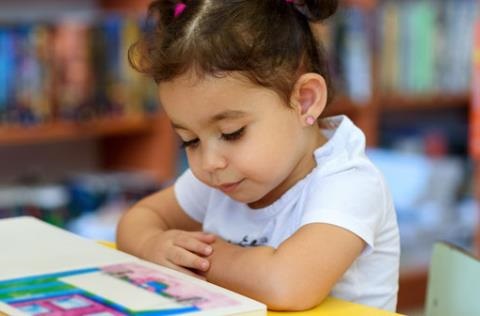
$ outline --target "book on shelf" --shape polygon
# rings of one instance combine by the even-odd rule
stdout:
[[[372,56],[379,59],[379,85],[381,89],[391,92],[419,95],[442,93],[443,94],[462,94],[469,90],[473,24],[475,20],[475,13],[479,6],[478,1],[471,0],[459,1],[452,0],[440,1],[429,1],[387,1],[380,3],[377,10],[376,33],[375,46],[379,51]]]
[[[164,267],[153,264],[116,250],[105,247],[92,240],[88,240],[31,217],[17,217],[0,220],[0,314],[15,315],[174,315],[182,314],[195,315],[266,315],[266,306],[253,300],[212,284]]]
[[[473,52],[472,69],[473,74],[472,91],[472,98],[471,109],[469,115],[470,124],[469,147],[471,157],[475,160],[480,159],[480,13],[478,13],[478,17],[475,25],[474,48]]]
[[[155,86],[152,80],[136,72],[129,66],[127,55],[129,47],[140,37],[141,19],[133,16],[112,15],[86,20],[64,18],[54,21],[39,21],[0,23],[0,124],[29,126],[58,120],[77,121],[85,121],[102,117],[112,117],[149,114],[156,111],[158,107],[155,100]]]
[[[347,7],[342,10],[327,24],[328,32],[322,32],[328,36],[322,36],[326,41],[326,46],[330,61],[330,66],[334,75],[335,87],[343,94],[347,96],[357,105],[363,105],[370,100],[372,91],[372,69],[370,61],[371,55],[371,51],[369,27],[369,23],[370,16],[361,9],[356,7]]]

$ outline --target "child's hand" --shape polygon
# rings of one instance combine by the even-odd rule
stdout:
[[[207,271],[210,266],[210,262],[206,257],[211,255],[213,250],[211,244],[216,240],[216,236],[202,232],[193,232],[177,230],[170,230],[166,231],[161,231],[148,239],[143,248],[143,257],[148,260],[173,269],[199,278],[204,279],[202,273]],[[199,271],[198,275],[195,271]]]

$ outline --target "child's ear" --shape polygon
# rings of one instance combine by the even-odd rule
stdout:
[[[321,75],[314,73],[306,73],[299,77],[299,78],[295,84],[292,93],[290,102],[295,108],[303,124],[307,126],[312,125],[315,123],[325,108],[327,100],[327,88],[325,80]]]

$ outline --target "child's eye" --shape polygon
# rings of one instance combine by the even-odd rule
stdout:
[[[199,139],[197,138],[192,140],[186,141],[182,141],[181,147],[184,148],[195,148],[199,143]]]
[[[227,141],[233,141],[237,140],[243,136],[245,129],[245,127],[243,127],[232,133],[227,134],[223,133],[222,132],[221,138]]]

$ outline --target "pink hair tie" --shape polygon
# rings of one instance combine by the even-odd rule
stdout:
[[[287,3],[293,3],[296,1],[294,0],[286,0]]]
[[[174,9],[174,17],[176,18],[181,15],[187,6],[185,5],[187,4],[181,3],[177,3]]]

